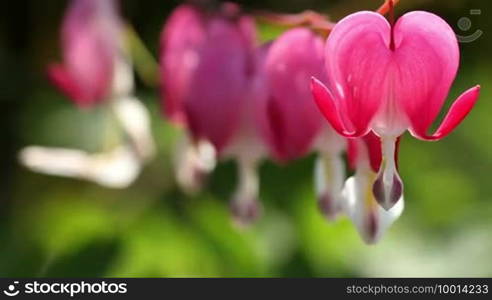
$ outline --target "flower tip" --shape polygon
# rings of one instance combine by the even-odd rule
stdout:
[[[380,226],[380,221],[378,217],[375,213],[376,212],[370,212],[365,221],[366,223],[363,230],[360,232],[363,240],[365,244],[369,245],[373,245],[377,243],[382,235],[379,234],[381,229]]]
[[[479,94],[481,89],[481,85],[478,84],[476,85],[471,89],[473,90],[478,94]]]
[[[347,136],[347,131],[344,125],[340,119],[338,114],[337,107],[334,100],[333,96],[327,87],[320,80],[313,76],[312,75],[310,82],[310,88],[315,102],[318,108],[324,117],[330,124],[336,132],[343,136]]]
[[[196,167],[189,170],[190,174],[183,175],[178,172],[177,178],[178,184],[185,194],[190,195],[195,195],[199,193],[206,184],[208,177],[208,172],[202,169]]]
[[[338,216],[340,212],[340,209],[335,200],[329,193],[324,193],[318,197],[318,207],[321,213],[325,216],[327,220],[331,221],[335,221]]]
[[[480,95],[481,87],[482,86],[478,84],[476,85],[470,89],[471,96],[473,104],[473,106],[478,99]]]
[[[434,141],[439,140],[445,137],[453,131],[466,117],[473,108],[480,95],[480,85],[476,85],[462,93],[458,98],[458,99],[454,101],[444,119],[434,134],[428,136],[423,129],[414,128],[411,130],[412,136],[413,135],[420,139],[430,141]]]
[[[398,219],[404,208],[404,202],[403,195],[391,209],[386,210],[376,203],[377,201],[370,192],[373,173],[368,173],[358,172],[355,176],[349,177],[346,181],[344,189],[344,194],[347,200],[346,212],[348,216],[354,224],[359,235],[365,244],[370,245],[378,243],[396,219]]]
[[[52,63],[47,67],[46,71],[46,75],[48,79],[58,90],[61,94],[68,98],[76,105],[78,109],[83,110],[89,110],[97,103],[96,99],[92,99],[88,97],[80,90],[70,73],[66,69],[62,64],[56,63]]]
[[[384,180],[384,173],[381,172],[376,180],[373,185],[373,194],[376,200],[382,208],[388,211],[401,199],[403,192],[403,184],[401,180],[396,174],[394,175],[391,183],[387,184]]]
[[[478,84],[470,88],[462,94],[468,95],[468,96],[471,100],[469,101],[476,102],[477,99],[478,101],[479,94],[480,96],[481,85]]]
[[[239,227],[247,227],[253,224],[261,215],[263,210],[260,202],[256,199],[236,199],[231,202],[230,206],[230,210],[233,222]]]
[[[316,84],[318,84],[319,80],[318,80],[313,76],[311,76],[310,79],[310,89],[314,96],[314,91],[316,87]]]

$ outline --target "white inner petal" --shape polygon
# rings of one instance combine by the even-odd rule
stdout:
[[[355,176],[348,178],[345,184],[344,193],[346,198],[347,208],[347,214],[354,224],[358,232],[366,243],[371,244],[378,242],[391,225],[401,214],[404,208],[404,200],[402,196],[394,206],[387,211],[380,207],[374,198],[371,191],[372,182],[371,178],[375,178],[375,174],[371,171],[365,172],[358,171]],[[371,172],[373,176],[368,176]]]
[[[380,136],[389,136],[396,137],[401,135],[408,127],[409,122],[400,104],[399,105],[398,91],[396,88],[396,72],[395,68],[390,66],[384,86],[386,87],[385,96],[375,117],[372,122],[372,129]]]

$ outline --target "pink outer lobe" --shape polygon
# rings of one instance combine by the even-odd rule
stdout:
[[[179,123],[185,122],[185,116],[183,110],[183,100],[189,87],[192,74],[197,65],[198,56],[198,52],[205,39],[204,17],[197,9],[190,5],[182,5],[176,8],[168,20],[161,35],[160,66],[160,73],[161,94],[163,111],[170,120]]]
[[[84,107],[90,105],[90,101],[76,100],[77,99],[83,99],[85,98],[69,72],[67,72],[64,66],[59,64],[53,64],[48,67],[48,76],[51,81],[59,88],[61,92],[71,99],[74,99],[79,106]]]
[[[249,87],[254,60],[250,45],[249,35],[245,35],[244,28],[237,25],[234,20],[223,18],[217,18],[209,21],[207,25],[207,37],[206,44],[200,49],[198,65],[191,76],[191,82],[183,104],[189,126],[195,138],[204,138],[211,141],[219,153],[227,145],[239,124],[241,110],[244,103],[246,92]]]
[[[185,124],[195,140],[202,139],[210,141],[219,153],[227,146],[238,129],[241,117],[241,111],[248,94],[255,65],[256,29],[252,18],[241,15],[238,7],[230,3],[223,3],[217,10],[205,12],[192,5],[181,5],[172,14],[165,26],[161,36],[160,71],[162,101],[165,113],[172,121]]]
[[[370,12],[359,12],[346,17],[336,25],[326,43],[326,66],[329,80],[326,86],[315,80],[312,81],[313,94],[320,109],[331,124],[341,134],[348,137],[364,136],[375,124],[380,131],[398,135],[407,128],[417,137],[430,140],[442,138],[454,129],[472,108],[479,94],[478,87],[473,88],[460,97],[439,129],[434,135],[429,136],[425,133],[437,116],[444,102],[457,71],[459,60],[459,51],[455,35],[447,23],[436,15],[420,11],[404,14],[393,27],[395,48],[391,51],[389,45],[391,30],[390,25],[381,15]]]
[[[268,126],[267,131],[267,140],[275,158],[280,161],[286,161],[300,157],[308,152],[311,145],[321,126],[321,115],[312,100],[312,95],[309,88],[309,81],[311,76],[322,77],[323,47],[322,40],[309,30],[300,28],[287,31],[275,40],[269,50],[266,61],[266,71],[269,90],[269,96],[266,109]]]
[[[442,139],[454,130],[468,114],[474,106],[479,96],[480,90],[480,86],[476,86],[466,91],[461,95],[458,98],[452,105],[450,109],[444,119],[435,133],[430,136],[426,134],[426,130],[420,130],[417,128],[411,128],[410,131],[412,135],[420,139],[430,141]]]
[[[370,122],[380,106],[380,102],[384,97],[384,89],[380,88],[385,84],[385,79],[390,59],[390,51],[387,47],[390,28],[388,22],[379,14],[367,12],[359,12],[351,15],[341,20],[335,27],[328,38],[325,49],[325,59],[328,81],[324,90],[316,80],[312,82],[314,96],[319,106],[334,128],[343,135],[349,137],[357,137],[365,135],[369,130]]]
[[[63,66],[59,65],[51,65],[48,70],[48,74],[53,83],[57,86],[80,107],[90,107],[109,96],[111,87],[114,67],[114,60],[118,47],[121,23],[117,11],[116,4],[113,0],[109,1],[87,0],[74,0],[68,10],[62,28],[62,43],[64,62]]]

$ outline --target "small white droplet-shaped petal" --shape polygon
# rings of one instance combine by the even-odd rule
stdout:
[[[316,159],[314,171],[316,194],[319,208],[328,220],[335,220],[341,212],[343,199],[342,194],[343,180],[345,176],[345,172],[342,157],[341,159],[341,154],[335,153],[328,153],[330,154],[320,153]]]
[[[127,96],[116,99],[113,105],[113,107],[115,114],[128,138],[134,147],[138,155],[142,160],[146,160],[152,158],[155,152],[155,147],[153,137],[151,131],[150,115],[147,109],[139,100],[134,97]]]
[[[79,150],[60,148],[52,148],[37,146],[28,146],[21,150],[19,154],[19,160],[23,165],[36,172],[52,175],[78,178],[82,177],[90,160],[89,156],[86,152]]]
[[[175,176],[178,184],[185,193],[194,194],[198,192],[202,187],[209,173],[212,172],[216,165],[216,153],[215,149],[211,143],[204,140],[199,141],[192,144],[188,136],[184,135],[176,144],[174,155],[174,164]]]
[[[132,150],[125,146],[121,146],[104,153],[92,154],[79,150],[60,148],[52,148],[35,146],[31,146],[23,149],[20,153],[19,158],[22,164],[34,171],[46,174],[67,177],[89,180],[97,183],[103,186],[113,188],[124,188],[133,183],[140,171],[141,167],[140,163]]]
[[[346,181],[343,193],[346,198],[346,210],[349,217],[356,227],[364,242],[371,244],[378,242],[382,236],[396,219],[400,216],[404,208],[404,203],[403,194],[394,206],[388,210],[383,209],[377,202],[372,193],[372,184],[376,175],[374,172],[368,170],[363,172],[357,172],[355,176],[350,177]]]
[[[112,83],[111,92],[112,97],[116,98],[125,96],[133,94],[134,89],[134,82],[133,65],[129,56],[128,56],[124,47],[120,47],[118,55],[114,58],[114,70]]]
[[[259,180],[257,167],[259,162],[255,160],[244,159],[238,158],[238,179],[239,181],[231,202],[230,206],[233,219],[237,225],[244,226],[250,225],[253,222],[261,215],[262,207],[259,198]]]
[[[138,157],[136,156],[134,151],[128,146],[120,146],[109,152],[91,155],[90,159],[90,163],[88,166],[88,174],[87,179],[92,180],[97,183],[104,186],[116,188],[126,188],[136,180],[141,170],[141,163]]]
[[[342,156],[342,151],[346,145],[344,139],[340,137],[330,128],[323,128],[314,146],[318,151],[318,157],[316,158],[314,170],[314,180],[317,199],[319,208],[328,220],[334,220],[339,216],[342,211],[342,203],[344,200],[342,194],[345,176],[345,168]]]

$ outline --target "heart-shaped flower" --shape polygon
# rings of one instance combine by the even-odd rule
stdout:
[[[323,71],[323,40],[309,29],[301,28],[296,28],[287,31],[273,41],[268,52],[265,64],[267,85],[269,91],[265,109],[267,121],[265,131],[267,140],[274,158],[283,162],[298,158],[304,155],[312,148],[314,140],[320,132],[323,118],[312,99],[312,95],[309,89],[309,82],[312,75],[321,78]]]
[[[442,19],[434,14],[422,11],[416,11],[405,14],[393,25],[378,13],[363,11],[345,17],[334,27],[326,43],[325,54],[325,61],[328,80],[326,85],[313,77],[312,84],[312,91],[319,108],[336,131],[343,136],[351,138],[363,136],[372,131],[382,138],[383,161],[374,188],[374,193],[379,203],[386,209],[390,209],[400,198],[403,187],[394,162],[395,140],[408,129],[413,136],[425,140],[437,140],[446,136],[463,120],[473,107],[479,95],[479,85],[466,91],[455,101],[441,124],[433,134],[426,133],[442,107],[457,72],[459,61],[459,50],[457,40],[451,27]]]
[[[228,145],[238,129],[241,112],[253,75],[256,40],[254,23],[251,17],[241,14],[238,7],[230,3],[224,3],[217,11],[207,12],[193,5],[184,4],[175,9],[164,27],[161,37],[161,74],[162,100],[165,113],[171,120],[183,122],[188,126],[194,140],[204,139],[212,143],[219,154]]]

